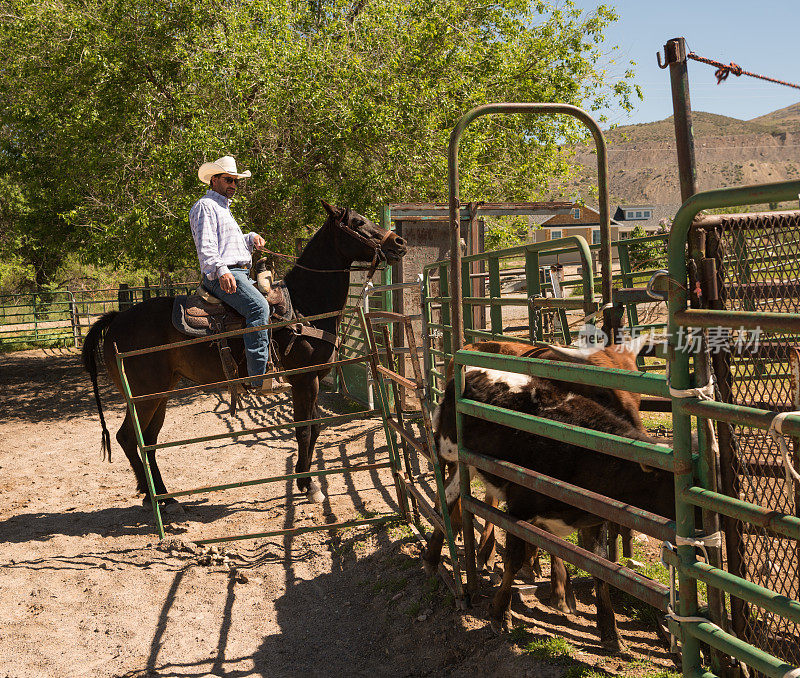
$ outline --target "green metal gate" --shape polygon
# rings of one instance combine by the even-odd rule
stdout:
[[[790,199],[800,191],[800,182],[714,191],[693,196],[677,214],[669,244],[668,377],[646,373],[636,374],[466,351],[455,352],[455,364],[527,374],[669,397],[672,401],[674,424],[673,452],[582,429],[456,397],[460,437],[462,416],[475,417],[673,471],[676,479],[676,522],[617,506],[605,499],[587,493],[465,449],[459,437],[468,589],[477,586],[467,513],[478,515],[553,553],[668,613],[670,627],[681,643],[684,676],[719,675],[724,668],[717,660],[704,667],[700,651],[701,642],[765,675],[781,678],[797,666],[799,616],[796,540],[800,537],[796,485],[782,465],[780,450],[765,436],[781,410],[780,432],[789,437],[790,461],[797,458],[800,419],[789,375],[787,350],[800,334],[800,314],[785,297],[798,296],[796,280],[782,281],[772,265],[781,260],[784,276],[796,266],[796,259],[769,255],[769,282],[746,261],[765,258],[758,248],[750,247],[747,259],[723,256],[717,278],[728,291],[734,309],[689,309],[691,280],[687,272],[687,238],[694,218],[701,209]],[[664,558],[678,573],[677,609],[670,609],[669,591],[631,571],[601,560],[526,524],[514,520],[470,496],[466,465],[477,467],[678,546],[664,551]],[[766,238],[784,248],[799,246],[793,231],[800,226],[800,213],[724,219],[701,217],[693,222],[699,228],[719,228],[727,240]],[[690,416],[716,422],[720,447],[724,446],[726,428],[734,429],[733,448],[738,454],[731,471],[738,475],[735,495],[717,487],[714,468],[715,446],[713,437],[700,435],[700,455],[692,455]],[[710,552],[716,540],[695,523],[694,506],[722,517],[735,527],[727,532],[728,569],[698,559],[696,547],[703,543]],[[724,336],[732,368],[726,377],[732,397],[710,401],[701,366],[720,335]],[[698,581],[725,594],[728,604],[722,616],[698,606]],[[783,313],[756,310],[781,293]],[[749,276],[728,284],[731,264]],[[461,371],[456,369],[456,394],[462,394]],[[753,333],[765,337],[763,346],[753,344]],[[738,552],[741,565],[732,568],[732,552]],[[742,403],[756,394],[755,402]],[[763,567],[778,561],[779,567]]]
[[[297,321],[282,321],[264,326],[226,332],[211,336],[143,349],[116,353],[116,359],[124,395],[133,423],[136,442],[144,468],[157,531],[161,539],[165,534],[159,503],[163,499],[222,491],[268,483],[292,481],[302,477],[319,477],[334,474],[345,475],[361,472],[369,472],[385,468],[391,471],[398,494],[397,500],[401,509],[380,515],[328,524],[305,526],[243,534],[230,534],[194,539],[195,543],[205,544],[345,528],[360,525],[378,524],[406,518],[405,503],[399,493],[400,487],[397,477],[402,469],[395,445],[389,445],[388,459],[379,462],[261,478],[234,481],[218,485],[198,487],[161,494],[156,494],[148,457],[159,450],[226,439],[237,440],[242,437],[280,430],[290,430],[312,424],[331,425],[381,415],[381,410],[370,408],[350,413],[238,430],[202,437],[151,444],[145,443],[137,413],[136,403],[157,398],[170,397],[203,391],[224,389],[250,381],[250,377],[243,377],[232,380],[177,389],[156,394],[132,393],[126,373],[125,362],[137,356],[173,349],[183,346],[217,340],[224,337],[237,336],[267,328],[273,330]],[[304,318],[308,322],[340,315],[344,323],[354,316],[360,324],[365,337],[366,328],[363,310],[358,307],[350,307],[343,310]],[[368,364],[376,358],[366,345],[354,355],[327,364],[333,368],[360,363]],[[290,375],[319,370],[318,364],[306,367],[280,371],[277,375]]]
[[[795,482],[800,476],[792,467],[800,447],[800,397],[796,380],[793,390],[787,362],[800,331],[796,258],[785,256],[797,249],[800,214],[720,218],[696,216],[703,209],[794,200],[800,192],[800,181],[706,192],[689,197],[676,216],[669,239],[668,262],[667,376],[627,372],[459,350],[469,331],[470,308],[460,281],[464,273],[458,248],[451,248],[450,268],[439,266],[442,330],[451,328],[450,348],[454,353],[460,487],[464,522],[465,567],[468,592],[477,589],[472,515],[479,515],[668,613],[670,628],[681,644],[683,674],[687,676],[729,675],[730,656],[765,675],[781,678],[799,675],[797,626],[800,622],[796,546],[800,533]],[[671,399],[674,431],[673,450],[573,427],[463,398],[463,366],[473,366],[620,389]],[[613,501],[465,449],[463,417],[474,417],[674,472],[677,514],[674,523],[649,513],[615,505]],[[664,551],[664,559],[678,573],[675,593],[625,568],[602,560],[521,521],[517,521],[471,496],[469,466],[474,466],[675,545]],[[566,107],[529,104],[498,104],[475,109],[463,117],[450,136],[451,234],[457,244],[460,224],[454,216],[458,203],[458,140],[469,122],[484,114],[549,110],[564,113]],[[728,559],[726,570],[718,557],[721,535],[710,529],[722,515]],[[613,309],[609,266],[603,270],[603,303]],[[699,455],[692,452],[691,417],[698,418]],[[781,453],[764,451],[764,431],[771,431]],[[708,586],[709,608],[699,607],[698,581]],[[714,360],[710,348],[719,345],[722,338],[724,360]],[[725,472],[724,448],[738,455]],[[765,345],[754,348],[752,333],[765,334]],[[725,473],[717,484],[717,445]],[[695,525],[695,507],[703,509],[703,525]],[[701,642],[711,647],[712,653],[703,660]],[[710,380],[712,366],[716,368],[719,384]],[[800,356],[797,352],[796,369],[800,380]],[[698,547],[705,553],[705,562],[698,559]],[[777,303],[782,312],[766,311]],[[758,429],[754,443],[747,436]]]
[[[687,471],[676,474],[679,537],[693,537],[693,506],[723,515],[728,571],[696,561],[694,547],[678,545],[677,554],[669,559],[679,572],[680,616],[697,616],[697,580],[715,587],[729,595],[732,622],[729,630],[707,621],[680,621],[672,626],[683,641],[684,673],[696,675],[702,670],[698,642],[703,641],[768,676],[781,677],[800,663],[797,543],[800,533],[795,482],[787,469],[796,457],[800,420],[788,370],[789,348],[797,343],[800,327],[795,256],[788,256],[799,248],[800,213],[694,218],[703,209],[794,200],[800,191],[800,181],[705,192],[689,198],[676,216],[670,239],[669,367],[674,389],[694,387],[690,357],[696,370],[708,349],[718,381],[714,400],[692,397],[673,399],[675,457],[687,464],[690,458],[690,416],[716,423],[721,465],[721,488],[713,488]],[[707,308],[690,308],[691,268],[708,271],[699,286]],[[705,231],[706,253],[690,246],[689,268],[686,253],[693,223],[696,231]],[[706,343],[688,340],[704,329]],[[773,429],[777,446],[765,435]],[[781,448],[788,452],[790,444],[795,450],[783,457]]]

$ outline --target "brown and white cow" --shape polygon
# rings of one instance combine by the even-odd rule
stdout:
[[[674,518],[674,482],[672,474],[658,469],[645,469],[641,465],[560,441],[530,434],[468,416],[464,418],[463,444],[472,451],[521,466],[669,518]],[[629,421],[595,400],[575,391],[570,384],[494,370],[466,368],[464,397],[480,402],[573,425],[655,444],[663,442],[647,435]],[[508,514],[563,538],[577,530],[582,531],[586,548],[600,554],[604,551],[599,539],[602,519],[581,510],[474,468],[490,493],[507,504]],[[525,541],[507,533],[503,579],[492,603],[492,626],[498,631],[510,625],[511,585],[524,560]],[[454,387],[451,380],[434,415],[435,440],[441,459],[453,461],[457,458]],[[607,583],[595,579],[598,627],[603,645],[614,651],[622,649]],[[460,511],[454,517],[454,529],[460,526]],[[451,508],[459,502],[456,494]]]
[[[489,340],[464,345],[464,350],[468,350],[514,356],[526,357],[620,369],[638,371],[636,359],[640,350],[651,337],[643,335],[633,340],[592,350],[554,345],[536,346],[521,342]],[[554,382],[583,395],[608,408],[643,432],[640,414],[641,397],[638,393],[600,387],[561,382]],[[565,613],[576,613],[576,604],[568,572],[561,558],[552,555],[550,573],[550,606]],[[482,570],[490,561],[494,553],[496,542],[493,524],[486,522],[481,534],[477,551],[477,567]],[[443,535],[434,534],[425,552],[426,568],[434,571],[440,557]],[[533,571],[541,575],[537,548],[528,544],[528,557]],[[451,493],[457,492],[457,480],[454,463],[447,463],[450,479],[448,483]],[[484,500],[495,508],[499,502],[497,497],[488,492]],[[446,372],[448,381],[453,377],[453,361],[449,362]],[[460,525],[460,504],[456,503],[454,510],[458,513],[457,521]]]
[[[585,349],[555,345],[533,345],[521,342],[492,340],[472,343],[464,346],[465,350],[541,359],[634,371],[638,371],[636,360],[640,350],[652,338],[648,335],[642,335],[633,340],[596,349]],[[627,419],[638,428],[643,430],[640,414],[641,397],[638,393],[615,389],[570,383],[571,389],[609,407],[613,411]],[[445,372],[448,381],[453,377],[453,364],[451,360]]]
[[[668,516],[674,512],[672,475],[573,446],[467,418],[463,440],[470,449],[518,464],[625,501],[635,496],[641,500],[629,502]],[[639,395],[610,389],[580,389],[577,384],[534,378],[506,372],[467,368],[466,397],[516,410],[636,439],[660,443],[643,433],[638,415]],[[602,521],[578,510],[488,475],[481,474],[495,505],[501,498],[507,500],[510,514],[527,519],[561,537],[580,528],[594,550],[600,550],[597,538]],[[483,342],[470,346],[476,350],[512,354],[518,346],[531,356],[591,363],[609,367],[635,368],[635,358],[640,346],[639,341],[589,354],[560,347],[533,348],[529,345],[504,342]],[[452,406],[453,386],[451,381],[434,418],[437,446],[442,460],[452,462],[456,460],[455,423]],[[525,544],[509,534],[503,582],[494,601],[493,626],[501,625],[507,613],[511,582],[522,564]],[[620,643],[606,584],[596,580],[598,595],[598,624],[603,642],[611,648],[619,649]],[[453,478],[448,499],[455,528],[459,530],[461,521],[456,482]],[[428,567],[438,563],[442,546],[434,533],[425,556]],[[558,566],[567,574],[560,559],[554,559],[554,592],[558,581]]]

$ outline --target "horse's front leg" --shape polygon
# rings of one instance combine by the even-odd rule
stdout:
[[[318,375],[304,374],[291,379],[294,417],[294,422],[307,421],[318,416],[317,402],[319,387]],[[313,450],[320,431],[319,423],[309,424],[295,428],[296,439],[298,447],[298,457],[295,469],[295,473],[304,473],[310,471]],[[297,478],[298,489],[306,494],[307,499],[314,503],[321,503],[326,499],[317,480],[309,477]]]

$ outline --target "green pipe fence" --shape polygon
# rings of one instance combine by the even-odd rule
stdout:
[[[396,475],[398,495],[403,498],[402,509],[407,521],[424,543],[422,517],[443,533],[447,546],[451,571],[447,569],[444,562],[440,562],[438,572],[452,593],[459,607],[466,607],[466,601],[456,545],[445,493],[444,476],[434,444],[430,404],[425,395],[425,384],[412,322],[412,317],[384,311],[374,311],[365,315],[368,341],[373,358],[371,362],[377,399],[382,412],[387,441],[392,448],[394,457],[399,459],[402,447],[404,472]],[[388,329],[387,324],[397,325],[405,341],[412,373],[412,379],[400,373]],[[419,405],[417,421],[421,435],[409,428],[404,408],[405,397],[411,396]],[[379,334],[373,327],[377,324],[383,324],[384,351],[375,339]],[[433,484],[428,477],[433,474]]]
[[[699,212],[704,209],[794,200],[800,191],[800,181],[710,191],[693,195],[682,206],[673,223],[668,249],[670,285],[669,297],[668,354],[672,386],[678,390],[692,387],[691,357],[698,361],[700,346],[678,344],[686,329],[707,328],[727,328],[732,331],[742,328],[761,329],[787,333],[800,331],[800,314],[758,312],[753,309],[737,311],[700,309],[689,309],[687,289],[689,284],[686,250],[690,230]],[[798,604],[741,576],[697,561],[694,547],[679,545],[675,556],[680,592],[680,616],[698,616],[697,581],[702,581],[730,594],[735,626],[737,612],[744,603],[795,622],[800,621]],[[697,505],[746,524],[767,525],[777,533],[797,539],[798,518],[715,492],[685,472],[676,475],[677,532],[679,537],[693,537],[695,528],[693,507]],[[685,673],[701,670],[701,658],[698,641],[737,658],[763,674],[777,678],[794,668],[785,658],[777,658],[747,642],[748,638],[737,638],[710,622],[679,622],[677,632],[683,639],[683,664]],[[702,402],[695,397],[673,399],[676,459],[687,460],[690,455],[690,414],[712,422],[768,428],[776,412],[721,402]],[[788,416],[784,432],[788,435],[799,432],[798,415]],[[748,264],[745,253],[739,267]]]
[[[424,268],[423,308],[429,333],[442,344],[430,348],[426,362],[431,397],[442,393],[437,380],[445,370],[447,358],[453,354],[460,485],[463,510],[465,559],[468,593],[477,590],[472,515],[479,515],[528,541],[543,547],[668,613],[671,627],[682,643],[683,675],[707,678],[725,669],[712,653],[712,672],[703,669],[700,641],[774,678],[798,673],[797,633],[787,641],[789,649],[781,658],[755,646],[750,637],[737,635],[737,615],[745,605],[793,623],[800,623],[800,604],[790,597],[752,581],[733,570],[723,571],[716,551],[707,564],[697,561],[695,508],[705,508],[703,525],[711,525],[710,512],[768,528],[776,535],[796,540],[800,521],[795,515],[717,491],[715,442],[730,426],[769,428],[777,411],[734,403],[700,401],[690,389],[702,385],[706,345],[712,333],[702,341],[680,344],[688,329],[727,328],[729,338],[745,328],[800,335],[800,312],[771,312],[767,301],[797,294],[795,280],[759,282],[755,275],[758,264],[787,261],[774,253],[794,235],[782,235],[778,215],[771,223],[770,242],[751,248],[742,228],[758,229],[762,217],[747,215],[696,218],[700,210],[794,200],[800,192],[800,181],[708,191],[690,196],[675,217],[666,249],[668,269],[668,318],[643,322],[635,304],[650,299],[636,287],[661,267],[661,261],[633,263],[632,253],[641,254],[640,246],[664,243],[665,235],[632,240],[617,247],[622,287],[614,300],[605,193],[605,161],[603,137],[584,113],[552,105],[499,104],[480,107],[463,116],[451,134],[449,157],[451,225],[450,267],[443,261]],[[468,124],[485,113],[569,112],[588,124],[598,145],[601,194],[601,227],[605,225],[601,246],[603,303],[622,311],[627,304],[629,326],[667,327],[667,378],[649,374],[629,376],[589,366],[574,367],[568,371],[540,361],[461,351],[463,339],[490,338],[521,339],[504,332],[502,307],[525,306],[525,300],[501,301],[501,252],[462,258],[460,248],[458,142]],[[675,541],[678,545],[670,561],[677,570],[677,609],[669,609],[670,592],[614,564],[601,560],[472,498],[467,465],[478,467],[558,498],[568,499],[612,520],[621,508],[601,497],[586,497],[579,490],[464,449],[464,416],[475,417],[539,435],[564,440],[604,453],[653,465],[674,472],[676,497]],[[674,435],[672,450],[642,444],[465,399],[463,393],[464,367],[469,365],[622,389],[668,398],[673,416]],[[690,226],[713,222],[730,231],[733,243],[712,255],[704,255],[705,242],[699,235],[689,242]],[[687,258],[688,246],[696,271],[718,267],[716,278],[705,278],[701,297],[722,303],[709,309],[689,308],[689,289],[694,290],[698,275],[689,280]],[[728,633],[725,607],[707,611],[713,619],[706,620],[698,604],[698,581],[705,583],[718,602],[729,596],[735,633]],[[542,294],[537,250],[524,250],[527,294]],[[664,538],[665,522],[634,514],[621,523]],[[480,260],[484,263],[488,300],[474,295],[468,264]],[[752,372],[739,375],[747,379],[787,379],[785,368],[767,372],[763,365],[754,365]],[[793,457],[798,462],[800,415],[789,415],[783,433],[795,439]],[[472,327],[474,305],[488,308],[489,328]],[[544,305],[529,304],[528,341],[539,341],[534,317]],[[692,452],[691,416],[698,417],[699,455]],[[785,361],[785,353],[775,353],[770,344],[762,353],[773,362]],[[735,277],[723,280],[720,266],[735,270]],[[800,384],[794,386],[794,408],[800,401]],[[713,246],[718,234],[708,229],[705,235]],[[737,309],[724,308],[727,298],[739,302]],[[800,501],[800,490],[792,488],[796,503]],[[717,432],[708,424],[717,421]]]
[[[474,297],[466,292],[463,298],[464,336],[468,341],[489,340],[505,340],[535,343],[548,342],[571,344],[575,337],[573,327],[585,320],[597,307],[597,284],[594,277],[588,283],[583,276],[583,270],[593,271],[593,254],[601,249],[599,244],[588,245],[581,235],[462,257],[462,280],[485,279],[486,297]],[[439,261],[423,267],[422,311],[425,325],[423,332],[427,384],[431,397],[438,398],[442,395],[444,367],[451,354],[452,328],[449,319],[450,296],[441,296],[441,290],[447,290],[449,261]],[[612,297],[616,298],[619,288],[643,288],[656,271],[666,268],[666,245],[668,237],[667,233],[637,238],[628,238],[611,242],[611,248],[620,270],[612,275]],[[666,329],[666,303],[652,298],[646,301],[636,300],[620,302],[628,321],[628,330],[636,335]],[[550,267],[542,262],[544,258],[569,257],[581,260],[578,275],[562,279],[559,284],[565,296],[561,298],[546,296],[554,293],[552,281],[541,280],[541,273]],[[526,325],[509,329],[511,321],[503,320],[503,308],[528,307],[528,316]],[[663,371],[665,355],[657,341],[654,345],[654,355],[661,357],[663,361],[645,363],[645,357],[637,357],[638,368],[649,371]],[[523,280],[527,293],[514,296],[502,292],[503,279]],[[470,308],[490,307],[489,327],[485,328],[474,324]],[[653,248],[649,259],[638,261],[630,252],[643,245]],[[469,273],[468,266],[483,262],[489,273]],[[646,315],[665,320],[644,322],[641,307],[644,303]],[[524,266],[506,267],[504,262],[521,260]],[[492,269],[499,270],[499,279],[489,277]],[[587,305],[587,288],[594,291]],[[491,261],[499,261],[499,266],[494,268]]]
[[[599,308],[596,299],[589,246],[583,236],[569,236],[556,240],[529,244],[462,257],[462,263],[464,336],[469,340],[506,340],[536,342],[545,339],[543,310],[554,309],[559,312],[576,309],[588,317]],[[451,297],[441,295],[448,290],[449,262],[443,261],[427,265],[423,269],[422,289],[423,341],[427,349],[424,356],[426,377],[429,396],[437,400],[443,391],[443,375],[452,344]],[[543,253],[567,252],[577,255],[580,261],[580,296],[571,298],[546,298],[540,296],[553,289],[552,283],[541,283],[539,259]],[[526,295],[514,297],[503,296],[501,288],[501,265],[503,261],[524,259],[524,276]],[[508,334],[503,318],[503,308],[527,307],[526,321],[522,336]],[[485,264],[488,271],[488,295],[484,297],[471,297],[471,276],[484,274],[469,274],[470,266],[476,262]],[[489,325],[487,329],[474,326],[472,307],[489,307]],[[559,317],[561,343],[571,343],[571,336],[565,312]]]
[[[189,293],[197,287],[197,283],[181,283],[160,287],[151,286],[110,288],[94,290],[43,290],[36,292],[8,294],[0,294],[0,350],[18,350],[28,347],[78,347],[82,344],[84,332],[104,313],[124,309],[143,300],[158,296]]]
[[[125,365],[126,359],[172,349],[178,347],[217,340],[221,337],[241,336],[250,332],[283,327],[291,322],[284,321],[243,330],[237,330],[211,336],[142,349],[115,353],[124,396],[133,423],[136,442],[145,471],[150,499],[152,503],[157,533],[163,539],[165,534],[159,502],[169,498],[222,491],[268,483],[292,481],[298,478],[348,474],[389,468],[398,489],[397,475],[402,471],[396,446],[389,444],[388,459],[383,462],[357,465],[237,481],[158,494],[155,490],[149,458],[156,450],[227,439],[235,440],[244,436],[257,435],[268,431],[288,430],[313,424],[336,424],[374,416],[381,411],[371,408],[357,412],[277,424],[149,445],[145,444],[135,404],[149,399],[171,397],[204,390],[214,390],[249,381],[248,377],[154,394],[132,392]],[[196,540],[200,544],[205,544],[338,529],[361,525],[369,525],[406,519],[407,513],[404,507],[404,499],[398,491],[398,504],[402,509],[379,516],[314,526],[304,526],[261,532],[233,535],[229,534]],[[338,361],[333,365],[367,363],[375,359],[376,348],[361,350],[361,355]],[[342,319],[351,316],[357,319],[366,333],[366,322],[363,309],[356,307],[341,311]],[[320,370],[320,365],[281,371],[277,375],[291,375]],[[307,317],[306,322],[340,315],[339,311]]]
[[[377,272],[379,279],[376,285],[359,276],[352,277],[348,295],[348,305],[361,307],[366,313],[372,310],[393,310],[393,301],[392,268],[388,266]],[[363,362],[344,366],[335,370],[328,378],[335,390],[364,405],[371,408],[375,406],[374,396],[369,365]],[[359,322],[340,323],[339,333],[340,341],[339,355],[343,357],[362,355],[366,349],[367,343],[363,328]]]

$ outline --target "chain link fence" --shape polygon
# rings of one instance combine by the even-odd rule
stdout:
[[[715,307],[727,310],[778,313],[800,313],[800,212],[730,215],[707,233],[707,253],[715,262],[718,299]],[[716,332],[709,330],[708,341],[721,399],[725,402],[781,412],[798,409],[798,395],[792,381],[788,358],[794,347],[800,345],[800,338],[787,333],[722,329]],[[766,431],[740,425],[732,426],[720,422],[718,426],[722,483],[726,494],[788,515],[798,515],[800,495],[794,483],[787,483],[779,447]],[[728,570],[796,601],[800,595],[800,570],[798,566],[798,546],[795,541],[779,537],[767,529],[730,520],[726,530]],[[730,602],[733,630],[740,638],[794,665],[800,664],[800,629],[794,622],[733,598]],[[787,440],[796,464],[798,455],[798,441]]]

